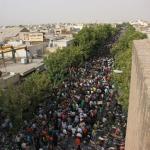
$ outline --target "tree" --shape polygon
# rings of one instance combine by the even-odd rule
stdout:
[[[132,50],[132,46],[133,40],[136,40],[146,38],[146,35],[142,33],[136,31],[134,27],[128,24],[125,24],[122,26],[126,27],[126,30],[123,35],[119,38],[118,42],[114,45],[111,51],[111,53],[115,58],[115,68],[123,71],[123,73],[120,77],[120,75],[113,74],[113,79],[112,79],[118,88],[119,94],[120,94],[119,99],[119,100],[127,111],[128,106],[129,92],[130,86],[131,68],[131,64]]]

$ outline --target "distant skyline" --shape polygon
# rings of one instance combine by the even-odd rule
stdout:
[[[139,19],[150,21],[150,0],[0,0],[0,25],[11,25],[30,24],[34,24],[68,22],[78,23],[97,22],[112,22],[127,21]]]

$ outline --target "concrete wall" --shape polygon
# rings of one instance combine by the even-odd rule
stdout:
[[[127,124],[126,145],[126,150],[150,150],[150,41],[148,40],[140,40],[138,41],[134,41],[133,47],[132,58],[132,62],[131,81],[130,94],[129,103],[128,120]]]
[[[57,40],[53,42],[53,46],[55,47],[62,48],[69,46],[72,42],[72,40],[69,40],[64,39],[60,40]]]
[[[40,55],[38,56],[42,56],[44,52],[45,51],[47,46],[48,46],[48,43],[47,42],[43,42],[43,43],[35,45],[28,46],[28,50],[35,56]]]
[[[15,84],[19,82],[20,80],[20,75],[18,74],[11,75],[9,74],[5,76],[0,78],[0,88],[5,89],[6,88],[11,84]]]

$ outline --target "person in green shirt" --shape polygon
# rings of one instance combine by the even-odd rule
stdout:
[[[80,107],[83,108],[85,103],[84,100],[81,100]]]

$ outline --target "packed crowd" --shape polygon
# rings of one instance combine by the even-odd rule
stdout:
[[[12,124],[9,118],[7,117],[1,112],[0,127],[0,149],[3,150],[60,150],[58,149],[67,150],[71,150],[75,149],[78,150],[89,150],[87,149],[96,150],[124,150],[125,143],[126,119],[126,114],[123,112],[122,107],[117,100],[118,94],[114,86],[111,82],[111,74],[113,62],[113,59],[109,58],[95,58],[86,62],[84,66],[77,68],[70,68],[70,78],[66,79],[60,86],[54,89],[50,96],[48,100],[38,106],[35,113],[35,117],[29,121],[25,120],[24,125],[19,131],[17,135],[8,135],[7,130],[12,129]]]

